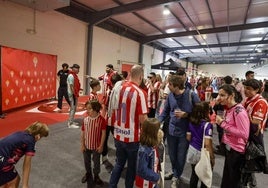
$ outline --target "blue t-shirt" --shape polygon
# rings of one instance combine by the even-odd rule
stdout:
[[[203,121],[199,124],[201,125],[194,125],[191,123],[189,123],[189,129],[187,133],[187,134],[191,134],[191,138],[190,145],[196,149],[200,151],[201,151],[203,139],[203,132],[205,127],[206,121]],[[208,123],[208,124],[205,131],[205,138],[209,138],[212,139],[213,131],[213,125],[210,123]]]
[[[13,168],[14,164],[16,164],[23,155],[34,156],[35,152],[35,143],[36,143],[35,139],[32,135],[28,133],[23,131],[24,132],[17,132],[10,135],[0,140],[0,171],[5,170],[7,171]]]

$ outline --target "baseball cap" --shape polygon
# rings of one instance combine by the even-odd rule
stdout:
[[[106,67],[113,69],[113,65],[111,64],[107,64]]]
[[[73,66],[69,68],[75,68],[79,69],[81,67],[77,64],[73,64]]]

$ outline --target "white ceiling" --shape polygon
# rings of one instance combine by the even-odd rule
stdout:
[[[148,44],[167,53],[172,52],[181,58],[187,58],[187,60],[196,64],[213,63],[246,63],[259,64],[263,60],[268,58],[268,0],[141,0],[71,0],[70,4],[57,10],[63,13],[94,25],[106,28],[144,44]],[[170,15],[164,15],[163,12],[166,8],[170,11]],[[59,2],[64,0],[53,0]]]

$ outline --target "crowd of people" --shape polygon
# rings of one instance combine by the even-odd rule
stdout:
[[[91,89],[88,100],[85,105],[86,112],[81,129],[81,150],[83,154],[86,173],[81,179],[82,183],[87,183],[87,187],[94,185],[104,185],[99,175],[101,163],[105,165],[107,171],[111,173],[109,184],[109,188],[116,188],[126,164],[125,187],[154,188],[163,187],[163,179],[171,179],[171,188],[177,188],[182,180],[181,176],[186,162],[191,163],[192,171],[189,186],[193,188],[197,188],[199,179],[194,169],[200,158],[200,152],[203,144],[209,152],[212,169],[215,164],[215,154],[225,155],[225,159],[221,183],[221,188],[257,187],[257,182],[254,173],[259,172],[268,173],[268,168],[266,156],[249,161],[254,165],[255,170],[249,169],[247,160],[249,142],[254,141],[264,149],[263,135],[267,125],[268,108],[267,104],[268,82],[254,79],[254,71],[248,71],[245,75],[246,79],[242,81],[230,76],[209,78],[205,77],[196,78],[193,74],[188,78],[185,71],[180,69],[175,72],[170,72],[164,79],[154,72],[149,73],[146,80],[142,65],[134,65],[129,72],[123,71],[119,73],[115,71],[112,64],[108,64],[104,75],[97,78],[89,77]],[[74,121],[74,116],[79,95],[80,83],[77,75],[79,71],[79,65],[75,64],[68,71],[68,64],[62,64],[63,70],[58,72],[60,82],[57,111],[61,111],[63,95],[70,106],[70,113],[68,123],[68,128],[80,128]],[[9,159],[13,157],[12,150],[8,145],[10,141],[8,137],[0,141],[0,187],[4,187],[8,183],[17,181],[17,174],[7,173],[6,168],[13,170],[15,162],[10,167]],[[165,140],[167,144],[169,159],[171,163],[171,172],[166,172],[165,177],[159,175],[166,169],[161,169],[161,162],[163,164]],[[110,162],[108,156],[109,152],[108,143],[109,134],[113,136],[116,150],[116,160],[114,165]],[[44,133],[33,133],[27,129],[26,133],[32,134],[36,140],[48,135],[48,130]],[[214,149],[212,140],[214,127],[218,132],[218,145]],[[29,156],[31,148],[23,153]],[[5,156],[6,150],[10,150],[10,156]],[[2,173],[10,178],[3,180]],[[99,93],[102,88],[102,97],[99,97]],[[201,182],[201,187],[206,187],[204,183]]]

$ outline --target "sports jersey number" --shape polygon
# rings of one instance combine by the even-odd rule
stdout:
[[[122,103],[121,106],[121,115],[122,115],[121,117],[122,123],[126,124],[124,123],[126,123],[126,119],[127,113],[126,115],[127,112],[126,107],[126,103]]]

